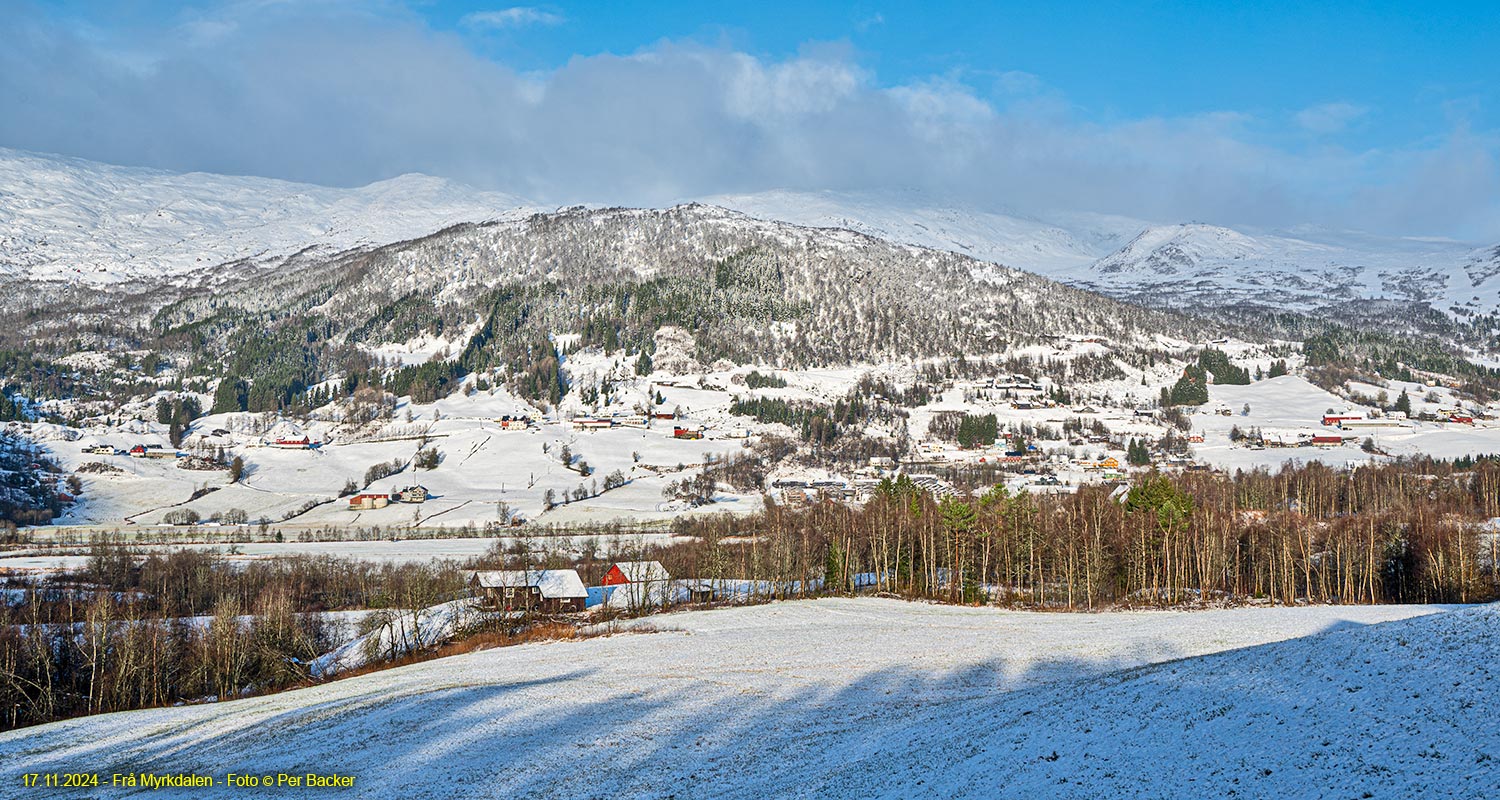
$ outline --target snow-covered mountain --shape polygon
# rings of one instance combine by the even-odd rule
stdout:
[[[0,148],[0,275],[100,283],[171,275],[227,262],[250,260],[263,263],[308,249],[329,253],[414,238],[453,224],[521,216],[535,210],[528,202],[510,195],[479,191],[447,180],[420,175],[405,175],[354,189],[338,189],[269,179],[120,167],[83,160]]]
[[[1081,212],[1036,214],[959,207],[919,193],[879,194],[773,191],[699,199],[758,218],[815,227],[847,229],[890,241],[950,251],[975,258],[979,277],[1004,282],[1006,271],[988,269],[986,263],[1001,264],[1124,299],[1187,308],[1205,308],[1245,302],[1306,310],[1363,298],[1419,301],[1443,310],[1488,313],[1500,308],[1500,244],[1481,247],[1450,240],[1386,237],[1356,232],[1305,228],[1287,232],[1225,227],[1195,222],[1163,224],[1126,217]],[[244,261],[266,264],[296,253],[322,255],[420,237],[457,223],[520,219],[540,209],[517,196],[479,190],[439,178],[408,174],[355,189],[337,189],[268,179],[130,168],[0,148],[0,277],[98,283],[170,276],[220,264]]]
[[[816,227],[845,228],[888,240],[957,252],[980,260],[994,262],[1053,277],[1073,275],[1120,246],[1147,224],[1137,219],[1094,214],[1077,214],[1058,221],[1047,221],[1014,213],[955,208],[932,202],[918,194],[880,196],[854,193],[773,191],[755,194],[703,197],[702,202],[730,208],[754,217]]]
[[[1494,311],[1500,299],[1499,267],[1485,267],[1472,245],[1445,240],[1376,237],[1358,233],[1305,230],[1294,233],[1252,232],[1198,223],[1148,227],[1115,252],[1097,261],[1071,280],[1116,296],[1198,306],[1245,302],[1267,305],[1313,307],[1350,300],[1374,298],[1422,302],[1444,310],[1460,307],[1481,311]]]
[[[771,192],[704,199],[758,217],[815,226],[847,228],[890,240],[955,251],[1127,299],[1194,309],[1245,302],[1308,309],[1355,299],[1416,300],[1444,310],[1494,311],[1500,304],[1500,246],[1483,247],[1442,239],[1385,237],[1358,232],[1304,228],[1285,233],[1196,223],[1161,224],[1125,217],[1083,213],[1050,214],[1038,217],[944,207],[917,196],[881,196],[826,192]]]

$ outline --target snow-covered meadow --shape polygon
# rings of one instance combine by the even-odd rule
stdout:
[[[219,776],[219,786],[191,796],[228,796],[225,772],[336,772],[357,776],[354,797],[830,797],[1493,796],[1493,759],[1500,754],[1500,718],[1493,714],[1493,669],[1500,652],[1496,609],[1407,606],[1248,608],[1209,611],[1042,614],[869,599],[826,599],[666,615],[642,621],[656,632],[481,651],[275,695],[217,704],[110,714],[0,734],[0,780],[14,782],[23,771],[190,772]]]

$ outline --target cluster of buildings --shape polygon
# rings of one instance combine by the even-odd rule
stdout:
[[[410,486],[388,493],[362,493],[353,495],[348,498],[348,509],[352,511],[372,510],[386,507],[392,503],[398,503],[421,504],[431,497],[429,490],[419,485]]]
[[[166,448],[158,444],[150,444],[138,443],[127,450],[123,450],[107,445],[97,445],[85,448],[84,452],[97,455],[127,455],[134,458],[176,459],[185,457],[187,455],[174,449]]]
[[[699,602],[713,599],[712,589],[697,581],[674,581],[659,561],[637,561],[613,563],[597,587],[587,587],[575,569],[506,570],[478,571],[471,574],[469,584],[474,595],[486,609],[503,612],[578,613],[597,607],[624,610],[652,608],[678,602]]]

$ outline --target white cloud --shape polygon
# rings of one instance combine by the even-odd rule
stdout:
[[[523,27],[534,25],[552,26],[563,23],[565,19],[562,15],[535,7],[518,7],[476,12],[464,15],[459,21],[462,26],[472,29],[497,29]]]
[[[700,196],[774,189],[872,191],[918,189],[936,201],[991,207],[1093,210],[1167,221],[1189,220],[1281,226],[1310,222],[1400,233],[1500,237],[1500,141],[1460,125],[1420,146],[1353,152],[1335,148],[1288,149],[1256,136],[1266,121],[1235,112],[1100,122],[1088,120],[1045,86],[1036,98],[981,94],[959,79],[936,77],[883,87],[847,48],[818,48],[778,60],[690,42],[662,42],[634,54],[579,56],[550,73],[522,73],[475,54],[461,35],[433,32],[414,17],[339,11],[340,6],[268,5],[215,26],[211,49],[166,32],[150,46],[149,68],[126,68],[100,46],[22,14],[0,37],[0,124],[0,144],[129,164],[270,176],[350,186],[406,172],[424,172],[557,203],[663,204]],[[1023,90],[1041,82],[1014,74],[1001,80]]]
[[[1334,102],[1317,105],[1303,109],[1294,115],[1295,122],[1304,129],[1315,134],[1331,134],[1343,131],[1352,123],[1368,114],[1368,108],[1344,102]]]

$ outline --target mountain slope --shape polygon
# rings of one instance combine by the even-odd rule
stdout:
[[[1220,226],[1196,223],[1148,227],[1113,254],[1100,258],[1074,281],[1116,296],[1182,305],[1214,306],[1241,302],[1288,307],[1314,308],[1350,300],[1379,299],[1418,302],[1448,311],[1460,306],[1486,313],[1500,304],[1500,284],[1468,245],[1443,240],[1389,239],[1344,232],[1305,231],[1298,235],[1241,231]]]
[[[421,239],[344,257],[320,268],[262,274],[254,283],[198,293],[164,309],[156,321],[171,328],[249,314],[270,316],[252,324],[315,324],[332,343],[403,342],[417,335],[487,326],[478,336],[482,348],[543,347],[554,334],[583,331],[585,343],[645,350],[663,325],[687,330],[696,361],[830,366],[906,358],[995,352],[1066,336],[1108,338],[1122,343],[1152,345],[1157,334],[1196,340],[1210,327],[1200,321],[1111,301],[1040,277],[938,250],[899,245],[848,231],[808,228],[755,219],[719,208],[693,204],[662,210],[578,209],[493,224],[461,226]],[[235,346],[241,337],[227,328],[225,346]],[[470,349],[470,365],[489,362]]]
[[[1500,245],[1481,248],[1454,241],[1377,236],[1358,232],[1311,229],[1277,232],[1194,223],[1159,225],[1131,218],[1081,213],[1058,213],[1034,217],[933,205],[924,198],[833,193],[767,192],[709,198],[713,202],[758,217],[816,226],[845,228],[891,240],[958,252],[1130,300],[1197,310],[1242,303],[1311,310],[1353,300],[1378,299],[1420,302],[1448,312],[1491,313],[1500,308]]]
[[[1050,222],[1025,216],[935,205],[923,196],[875,195],[851,193],[774,191],[765,193],[707,197],[703,202],[737,210],[754,217],[816,227],[844,228],[884,239],[950,251],[1062,280],[1115,249],[1146,224],[1129,218],[1087,214],[1072,215],[1060,222]]]
[[[266,262],[311,248],[324,254],[417,237],[456,223],[515,217],[528,212],[528,203],[510,195],[477,191],[445,180],[419,175],[406,175],[355,189],[338,189],[267,179],[129,168],[0,148],[0,276],[99,283],[168,276],[221,263],[245,260]]]

